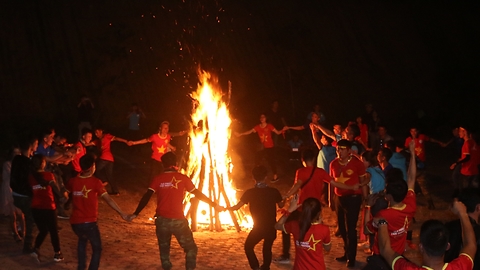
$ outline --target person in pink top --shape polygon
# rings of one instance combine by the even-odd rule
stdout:
[[[168,121],[163,121],[160,125],[158,133],[153,134],[149,137],[141,140],[133,141],[128,142],[129,145],[136,145],[140,144],[151,143],[152,155],[151,154],[152,164],[151,169],[150,180],[155,176],[163,172],[164,170],[162,163],[161,158],[164,154],[168,152],[175,151],[177,148],[170,144],[172,137],[181,136],[187,133],[187,131],[182,131],[175,133],[169,133],[169,125],[170,125]]]
[[[276,230],[281,230],[289,234],[293,234],[295,241],[295,260],[293,269],[298,270],[302,270],[317,269],[321,270],[326,269],[324,258],[323,250],[330,251],[331,247],[330,231],[328,226],[322,224],[321,211],[321,204],[319,200],[311,197],[306,199],[301,205],[302,209],[299,220],[287,221],[288,215],[298,209],[300,205],[298,202],[299,196],[295,195],[291,202],[287,212],[280,218],[275,226]]]
[[[95,145],[100,148],[100,155],[96,163],[96,176],[100,178],[102,182],[107,183],[110,188],[109,195],[119,195],[118,185],[117,187],[116,181],[113,177],[113,171],[114,159],[113,155],[111,151],[111,141],[117,141],[122,142],[128,145],[128,141],[122,138],[112,135],[108,133],[104,133],[104,129],[99,127],[94,129],[97,140],[95,141]]]

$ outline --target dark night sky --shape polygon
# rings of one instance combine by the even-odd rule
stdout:
[[[199,66],[218,75],[226,91],[229,80],[232,84],[232,114],[248,126],[256,123],[259,114],[274,98],[279,100],[290,124],[301,124],[313,104],[319,103],[331,124],[338,122],[343,123],[362,113],[365,103],[372,102],[388,125],[403,129],[410,121],[416,121],[418,110],[425,111],[428,130],[443,131],[466,120],[477,125],[480,114],[478,109],[480,28],[479,1],[420,3],[413,1],[390,3],[379,1],[347,4],[336,1],[219,1],[151,1],[3,1],[0,8],[1,39],[0,82],[3,97],[0,106],[0,119],[8,133],[32,125],[52,124],[74,130],[76,125],[76,103],[82,94],[88,94],[96,104],[96,123],[115,128],[127,126],[123,117],[133,101],[139,103],[148,115],[150,128],[165,118],[179,124],[190,112],[189,101],[185,95],[196,88],[196,70]]]

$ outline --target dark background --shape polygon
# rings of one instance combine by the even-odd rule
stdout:
[[[231,113],[242,124],[239,129],[251,128],[258,120],[259,113],[265,110],[274,99],[278,99],[288,123],[294,125],[303,124],[307,114],[315,103],[320,104],[329,125],[344,123],[363,113],[365,103],[372,103],[391,132],[406,136],[408,125],[420,123],[425,132],[449,135],[451,127],[466,122],[476,126],[480,114],[478,109],[480,30],[479,1],[365,1],[354,3],[339,1],[286,1],[282,0],[202,1],[107,1],[2,1],[0,8],[0,85],[1,89],[0,114],[2,144],[7,144],[21,132],[51,125],[75,138],[77,122],[76,106],[82,93],[88,95],[95,104],[95,123],[116,130],[127,129],[126,116],[132,102],[138,102],[148,117],[143,129],[153,133],[157,124],[166,119],[172,121],[172,130],[184,129],[190,110],[190,100],[185,96],[196,88],[198,67],[217,74],[225,92],[232,84]]]

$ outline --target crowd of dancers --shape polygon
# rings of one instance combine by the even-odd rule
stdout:
[[[168,121],[161,122],[157,132],[146,138],[125,139],[111,134],[101,127],[91,128],[91,111],[94,105],[84,96],[79,106],[79,140],[71,145],[52,128],[44,130],[40,136],[24,136],[11,151],[2,171],[2,213],[10,217],[9,227],[16,241],[23,242],[23,252],[30,254],[38,261],[43,259],[38,250],[49,233],[53,248],[53,259],[57,262],[64,260],[58,235],[57,218],[69,219],[73,231],[78,237],[78,269],[86,269],[86,246],[90,241],[92,253],[89,269],[98,269],[102,250],[97,220],[98,212],[98,198],[103,198],[126,222],[135,219],[147,204],[153,194],[158,198],[155,221],[162,269],[172,269],[169,255],[171,236],[175,236],[186,254],[186,269],[194,269],[196,265],[197,247],[183,209],[184,191],[189,192],[218,211],[235,211],[247,204],[255,224],[246,239],[244,249],[251,269],[270,269],[272,258],[272,248],[278,230],[282,231],[282,254],[272,261],[278,263],[290,263],[290,247],[293,234],[295,250],[294,269],[325,269],[323,250],[329,251],[332,247],[329,228],[322,223],[322,207],[329,207],[336,212],[338,228],[334,235],[343,238],[344,254],[335,260],[355,268],[357,251],[357,220],[362,219],[361,233],[368,239],[370,256],[364,269],[423,269],[402,256],[411,238],[411,224],[416,211],[416,195],[418,190],[427,198],[429,210],[436,207],[425,183],[426,154],[424,145],[429,141],[444,146],[451,144],[457,149],[458,158],[450,167],[453,171],[454,197],[453,210],[459,217],[459,221],[445,225],[438,221],[428,221],[423,224],[420,234],[420,246],[425,265],[433,269],[471,269],[477,267],[476,240],[480,238],[479,230],[480,196],[477,192],[480,152],[470,130],[464,126],[454,129],[454,138],[448,142],[442,142],[422,134],[414,126],[410,130],[410,135],[403,143],[391,137],[371,106],[367,105],[367,114],[347,124],[345,128],[336,123],[331,130],[324,125],[325,119],[318,106],[308,115],[306,125],[288,126],[283,118],[277,114],[278,103],[274,102],[271,111],[260,114],[260,123],[247,131],[232,133],[237,137],[254,133],[258,134],[262,148],[257,154],[252,172],[255,183],[254,187],[245,191],[237,205],[227,208],[219,205],[197,190],[190,178],[179,171],[175,148],[171,143],[172,137],[185,135],[187,131],[170,133]],[[111,197],[120,195],[118,185],[113,175],[114,156],[110,150],[113,140],[133,147],[140,144],[151,144],[151,182],[133,214],[124,213]],[[277,149],[279,138],[289,130],[308,131],[303,146],[298,137],[290,142],[292,152],[301,152],[302,168],[296,170],[294,185],[283,195],[269,184],[279,182]],[[138,133],[138,120],[145,116],[134,103],[128,117],[133,134]],[[263,239],[263,264],[258,261],[253,248]],[[34,240],[34,226],[39,230]],[[277,220],[279,210],[283,215]]]

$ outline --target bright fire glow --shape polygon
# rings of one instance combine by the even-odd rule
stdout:
[[[192,93],[191,97],[195,100],[191,118],[190,143],[189,156],[185,173],[192,178],[193,183],[199,190],[213,201],[224,207],[232,206],[237,203],[236,192],[231,185],[231,175],[233,167],[231,159],[228,153],[229,140],[231,135],[231,120],[227,106],[222,97],[222,92],[217,79],[207,72],[199,72],[199,85],[197,91]],[[223,226],[234,226],[238,220],[240,227],[252,227],[252,222],[249,216],[245,215],[242,210],[232,212],[226,211],[218,213],[206,203],[200,201],[196,212],[197,224],[210,225],[210,229],[219,228]],[[190,212],[194,211],[188,195],[185,202],[185,213],[188,218],[192,217]]]

